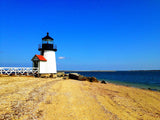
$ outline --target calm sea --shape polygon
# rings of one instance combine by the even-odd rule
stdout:
[[[89,77],[93,76],[97,78],[97,79],[101,81],[104,80],[108,82],[116,84],[125,85],[133,87],[137,87],[139,88],[155,90],[156,92],[156,90],[160,91],[160,71],[124,71],[108,72],[88,72],[84,71],[86,72],[75,72],[85,76]],[[67,72],[65,73],[69,73],[71,72]]]

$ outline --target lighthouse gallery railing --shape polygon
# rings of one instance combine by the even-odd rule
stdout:
[[[36,67],[0,67],[0,74],[5,74],[9,75],[13,74],[18,75],[28,75],[32,74],[33,75],[38,73],[38,68]]]

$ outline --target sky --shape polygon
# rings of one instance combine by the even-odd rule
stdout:
[[[32,66],[32,57],[36,54],[41,54],[38,50],[38,44],[42,44],[42,37],[46,36],[47,31],[51,37],[54,38],[54,42],[57,46],[58,50],[56,54],[57,69],[60,70],[160,70],[160,0],[78,0],[80,1],[72,0],[0,0],[0,40],[0,66],[7,66],[11,67],[22,66]]]

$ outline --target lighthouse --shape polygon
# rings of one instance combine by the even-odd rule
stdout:
[[[40,74],[44,74],[57,73],[56,62],[56,58],[55,53],[57,50],[57,48],[53,41],[55,40],[51,37],[50,38],[48,31],[46,36],[42,38],[42,44],[40,44],[38,50],[40,51],[40,55],[35,55],[32,59],[33,63],[33,67],[38,67],[38,73]]]

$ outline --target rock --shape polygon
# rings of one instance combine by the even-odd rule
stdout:
[[[57,74],[51,74],[50,77],[52,78],[56,78],[57,76]]]
[[[78,79],[80,75],[77,73],[69,73],[69,77],[70,79],[74,79],[78,80]]]
[[[85,77],[81,75],[80,75],[78,80],[83,81],[96,82],[100,82],[94,77]]]
[[[148,90],[157,91],[159,90],[156,89],[148,88]]]
[[[68,78],[70,77],[66,76],[62,78],[65,80],[70,79]]]
[[[69,73],[69,77],[70,79],[74,79],[82,81],[97,82],[100,82],[94,77],[85,77],[77,73]]]
[[[78,76],[78,80],[82,80],[84,76],[80,75]]]
[[[40,77],[43,78],[48,78],[52,75],[50,74],[41,74]]]
[[[39,75],[40,74],[36,73],[32,75],[35,77],[39,77]]]
[[[100,82],[94,77],[89,77],[89,81],[92,82]]]
[[[80,80],[81,81],[89,81],[88,78],[83,76]]]
[[[101,83],[106,84],[106,81],[102,80],[104,81],[101,81]]]
[[[65,76],[65,73],[63,72],[58,72],[57,75],[57,77],[61,77]]]
[[[69,76],[69,74],[65,74],[64,76]]]

